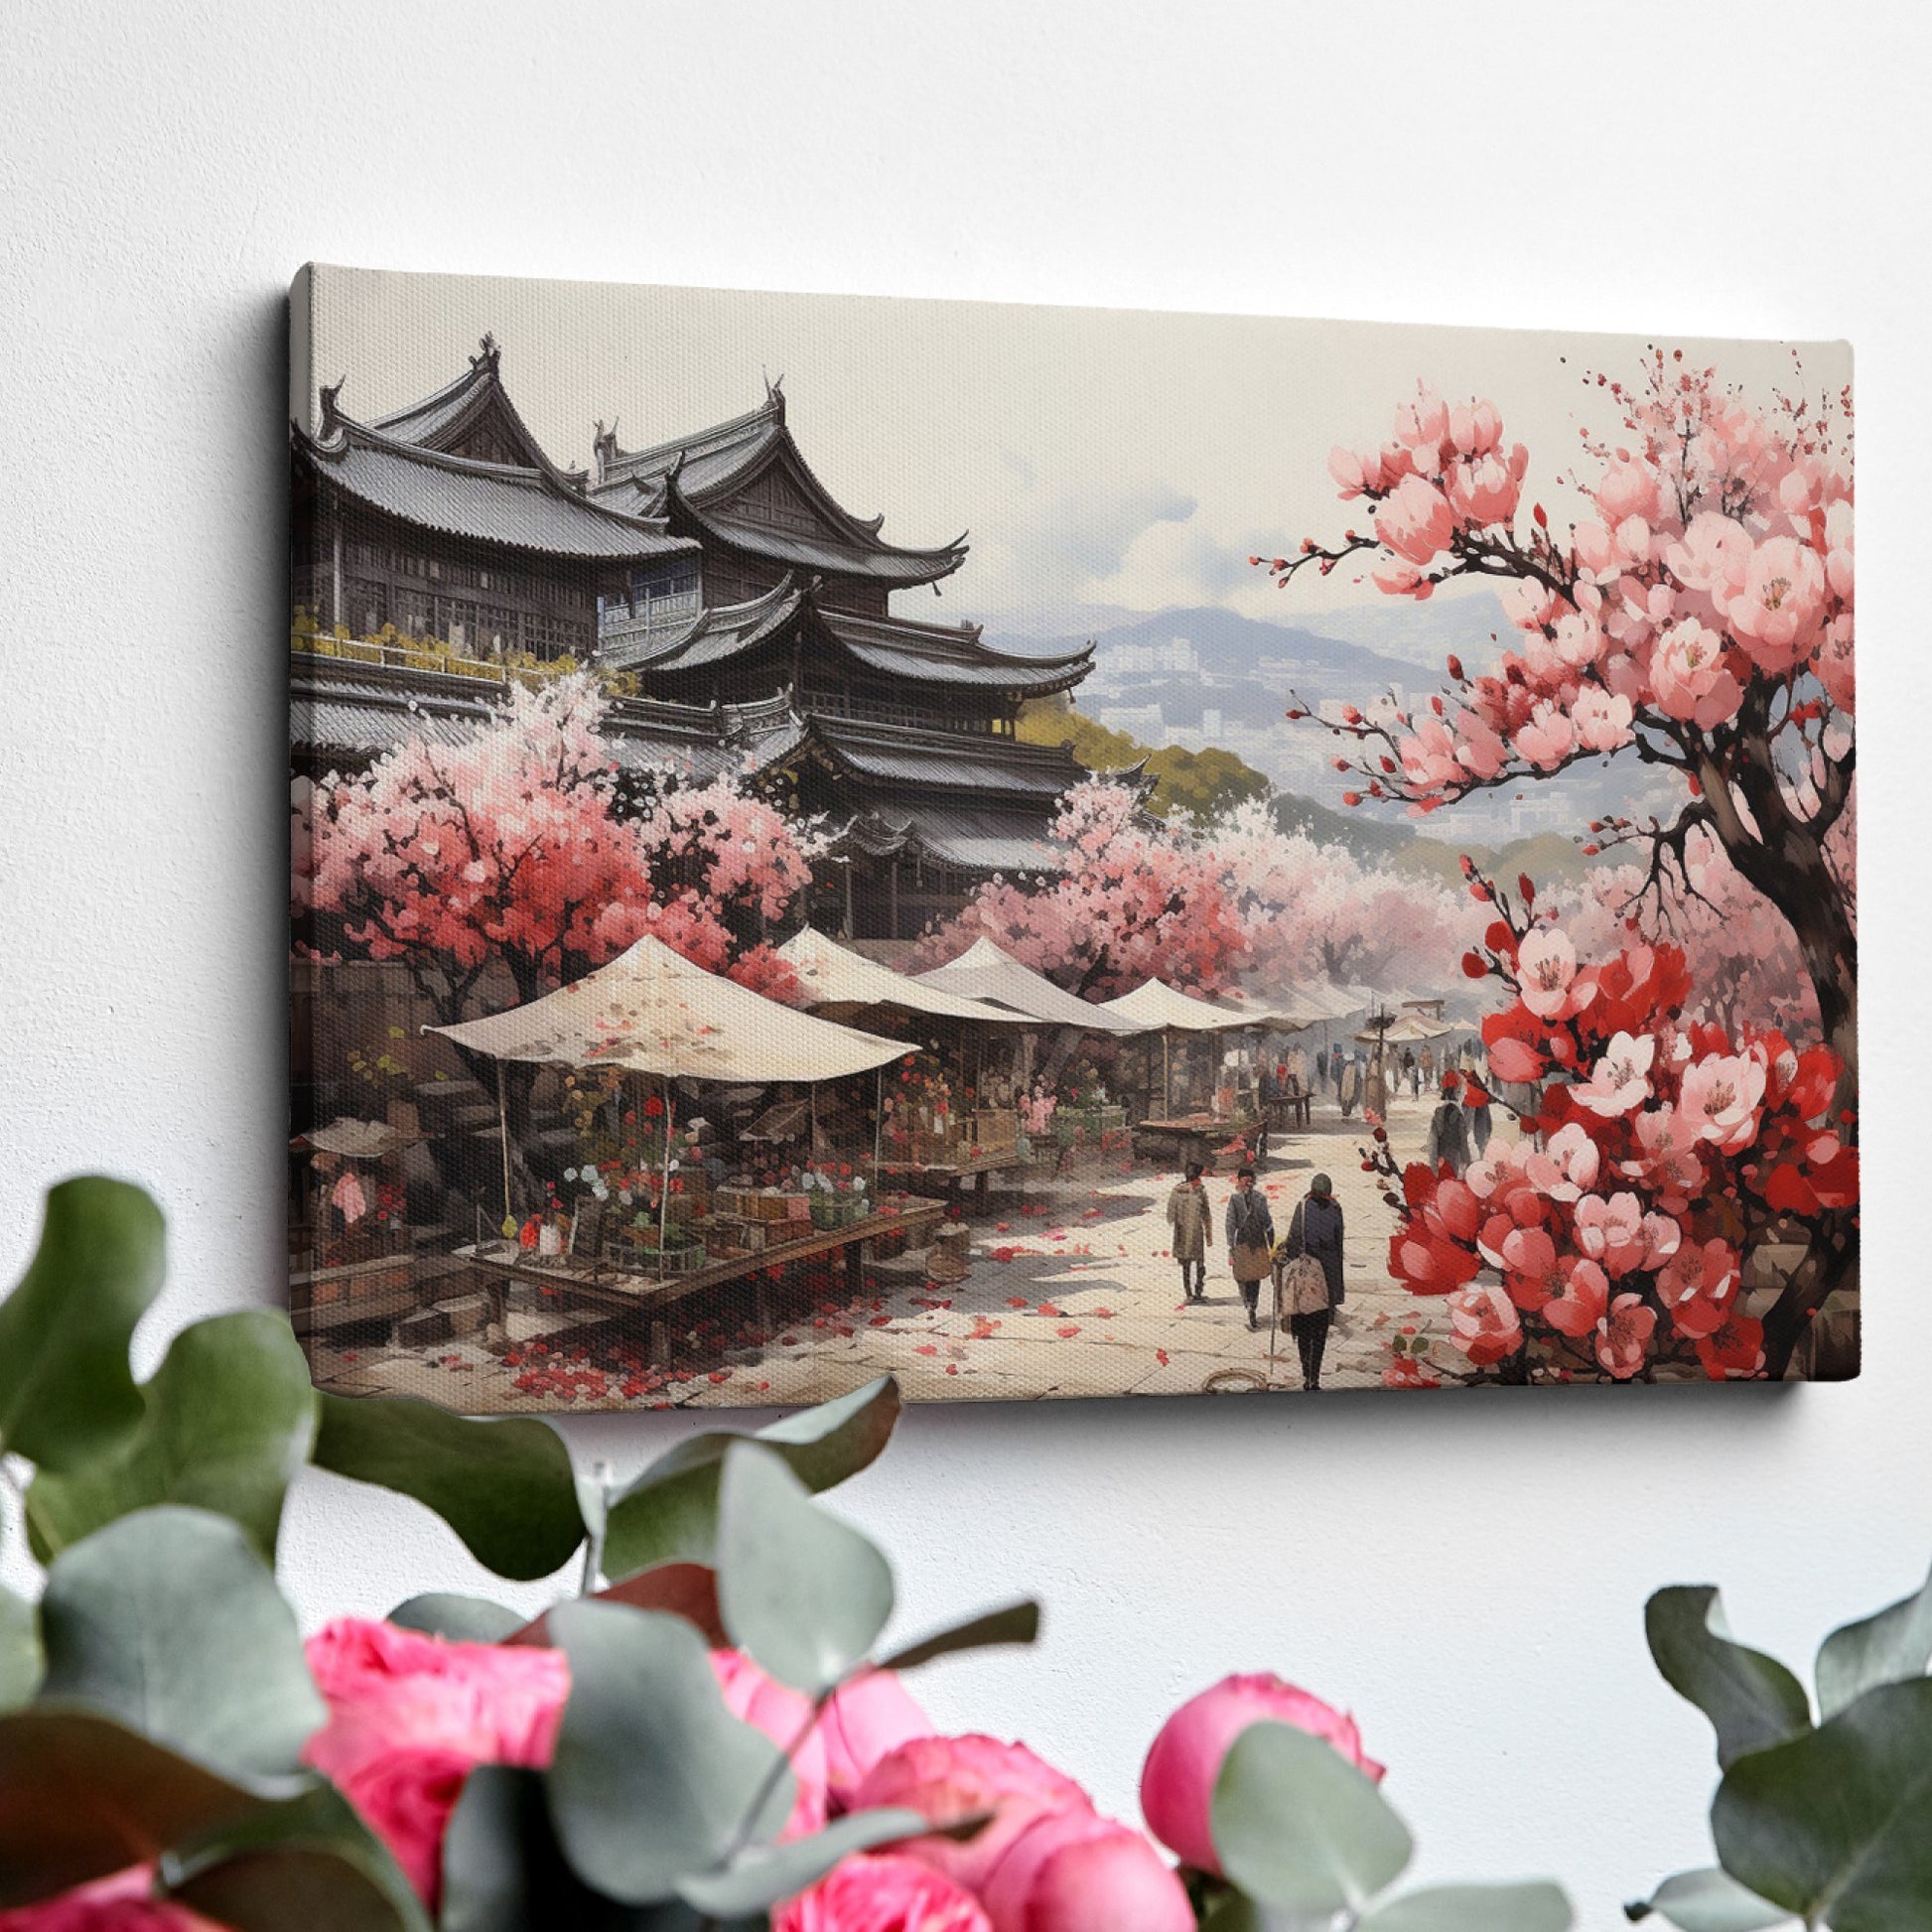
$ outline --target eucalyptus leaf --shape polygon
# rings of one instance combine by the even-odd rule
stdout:
[[[571,1688],[546,1785],[553,1827],[573,1869],[594,1889],[624,1904],[648,1904],[673,1897],[680,1880],[721,1865],[744,1843],[774,1836],[792,1808],[794,1783],[774,1744],[728,1712],[711,1669],[705,1639],[679,1616],[587,1600],[559,1604],[548,1615],[552,1637],[570,1660]]]
[[[238,1932],[281,1932],[296,1923],[306,1932],[432,1932],[431,1922],[395,1860],[333,1786],[318,1782],[311,1790],[172,1849],[160,1862],[159,1875],[162,1893]]]
[[[36,1606],[0,1585],[0,1713],[24,1704],[33,1697],[42,1677],[43,1663]]]
[[[1725,1774],[1712,1809],[1713,1835],[1723,1867],[1741,1883],[1810,1924],[1829,1923],[1833,1932],[1893,1932],[1932,1921],[1932,1678],[1876,1688],[1815,1730],[1785,1743],[1741,1757]]]
[[[1645,1611],[1646,1634],[1658,1669],[1673,1689],[1705,1713],[1715,1727],[1720,1767],[1727,1767],[1745,1753],[1760,1750],[1807,1731],[1811,1726],[1810,1703],[1804,1687],[1785,1666],[1773,1658],[1735,1643],[1728,1634],[1718,1589],[1707,1586],[1662,1588],[1650,1598]]]
[[[455,1641],[501,1644],[526,1627],[526,1620],[520,1612],[486,1599],[459,1593],[429,1592],[408,1598],[389,1612],[385,1620],[395,1625]]]
[[[1026,1599],[977,1616],[895,1651],[878,1661],[878,1669],[899,1671],[912,1669],[945,1655],[981,1648],[1033,1644],[1037,1638],[1040,1616],[1038,1603]]]
[[[667,1563],[646,1570],[593,1593],[589,1600],[622,1604],[635,1608],[665,1611],[682,1617],[696,1627],[714,1647],[727,1647],[730,1641],[720,1618],[716,1573],[710,1567],[688,1563]],[[505,1640],[517,1644],[548,1645],[551,1641],[547,1612],[522,1627]]]
[[[0,1307],[0,1450],[19,1453],[44,1468],[71,1469],[112,1449],[139,1425],[143,1406],[127,1360],[131,1333],[162,1285],[165,1265],[164,1223],[159,1208],[141,1188],[102,1176],[82,1176],[49,1189],[39,1247],[24,1277]]]
[[[263,1807],[264,1799],[111,1720],[78,1710],[39,1706],[0,1715],[0,1911],[40,1899],[153,1859],[170,1845],[204,1831],[236,1825]]]
[[[735,1644],[778,1680],[816,1698],[830,1691],[867,1655],[892,1613],[894,1594],[892,1572],[885,1558],[870,1541],[814,1504],[804,1484],[772,1450],[741,1441],[727,1454],[721,1486],[719,1533],[719,1600],[725,1626]]]
[[[900,1402],[897,1383],[888,1375],[840,1398],[785,1418],[749,1438],[738,1432],[711,1431],[687,1439],[650,1465],[611,1500],[604,1569],[615,1578],[673,1560],[712,1564],[715,1554],[719,1476],[726,1453],[733,1445],[750,1439],[773,1449],[811,1492],[823,1492],[869,1465],[885,1448],[897,1418]]]
[[[347,1398],[319,1393],[320,1421],[313,1458],[323,1468],[411,1496],[441,1516],[480,1562],[499,1576],[523,1582],[549,1576],[566,1563],[585,1537],[569,1450],[553,1429],[532,1417],[478,1423],[414,1398]]]
[[[923,1816],[914,1811],[886,1809],[849,1813],[817,1833],[781,1844],[749,1847],[721,1870],[681,1879],[678,1889],[684,1900],[712,1917],[745,1916],[759,1912],[816,1882],[848,1854],[921,1835],[929,1829]]]
[[[1532,1880],[1497,1884],[1447,1884],[1419,1889],[1369,1910],[1358,1920],[1357,1932],[1568,1932],[1573,1923],[1572,1907],[1562,1887],[1549,1881]]]
[[[1871,1616],[1835,1630],[1822,1644],[1815,1669],[1822,1717],[1832,1718],[1869,1690],[1881,1684],[1924,1677],[1932,1660],[1932,1578],[1918,1591]]]
[[[64,1552],[50,1568],[40,1608],[46,1670],[41,1696],[107,1715],[210,1768],[240,1780],[295,1773],[302,1745],[327,1717],[308,1670],[293,1614],[239,1528],[225,1517],[169,1504],[123,1517]]]
[[[1783,1908],[1760,1897],[1721,1868],[1707,1867],[1676,1874],[1659,1885],[1649,1899],[1626,1907],[1626,1917],[1634,1921],[1656,1914],[1680,1932],[1757,1932],[1791,1924],[1791,1915]]]
[[[552,1831],[540,1773],[503,1766],[480,1766],[470,1774],[443,1843],[443,1903],[438,1932],[766,1932],[766,1918],[723,1924],[676,1899],[645,1906],[623,1906],[589,1889],[570,1868]]]
[[[1237,1891],[1229,1891],[1216,1898],[1200,1922],[1200,1932],[1291,1932],[1290,1922],[1281,1916],[1269,1913],[1256,1902]]]
[[[1293,1726],[1264,1720],[1240,1732],[1224,1758],[1212,1795],[1211,1834],[1224,1873],[1235,1885],[1268,1908],[1305,1915],[1357,1911],[1406,1867],[1414,1848],[1409,1832],[1367,1777],[1326,1742]]]
[[[286,1488],[306,1463],[315,1432],[315,1399],[307,1365],[286,1318],[266,1311],[241,1311],[195,1323],[177,1334],[158,1372],[142,1389],[143,1413],[137,1429],[116,1451],[67,1471],[42,1469],[29,1490],[29,1525],[42,1562],[105,1524],[136,1509],[173,1501],[226,1515],[242,1527],[264,1560],[272,1563]]]

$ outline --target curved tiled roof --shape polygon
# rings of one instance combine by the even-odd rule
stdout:
[[[318,480],[368,507],[425,529],[561,557],[608,562],[653,559],[696,553],[697,546],[638,519],[591,501],[545,471],[482,463],[394,440],[382,433],[337,418],[334,435],[324,442],[291,425],[296,459]]]
[[[669,626],[625,620],[607,625],[601,635],[600,653],[613,667],[668,675],[709,668],[751,652],[785,633],[794,621],[816,624],[818,634],[868,670],[899,681],[1001,692],[1019,697],[1044,696],[1076,685],[1092,668],[1092,645],[1073,652],[1035,657],[1003,651],[986,644],[978,625],[945,626],[890,618],[876,619],[823,608],[810,590],[793,591],[789,576],[768,594],[744,604],[705,609]]]
[[[632,513],[684,515],[714,540],[792,567],[862,577],[899,587],[934,582],[956,571],[966,556],[965,537],[931,549],[903,548],[882,540],[883,515],[866,520],[845,509],[814,475],[787,429],[783,393],[774,385],[759,408],[699,432],[636,451],[621,450],[611,435],[598,443],[598,479],[592,494],[614,500]],[[816,509],[822,529],[815,536],[779,529],[732,507],[734,498],[773,465],[784,468],[793,485]]]

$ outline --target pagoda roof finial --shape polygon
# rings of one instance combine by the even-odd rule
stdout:
[[[500,346],[492,333],[486,332],[480,341],[480,353],[469,358],[472,368],[483,370],[493,375],[497,371],[500,359]]]
[[[345,373],[336,384],[320,386],[319,397],[321,412],[321,435],[325,440],[334,436],[342,420],[338,405],[338,399],[346,382]]]

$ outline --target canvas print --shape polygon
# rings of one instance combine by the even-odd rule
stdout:
[[[915,1401],[1721,1382],[1853,1376],[1860,1339],[1852,382],[1846,345],[1631,339],[400,275],[312,266],[292,294],[290,1282],[293,1316],[325,1390],[422,1396],[467,1412],[817,1402],[891,1372]]]

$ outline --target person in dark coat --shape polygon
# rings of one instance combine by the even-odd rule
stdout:
[[[1340,1204],[1334,1200],[1331,1178],[1323,1173],[1312,1175],[1307,1196],[1295,1207],[1283,1251],[1288,1260],[1305,1254],[1318,1261],[1328,1284],[1329,1307],[1310,1313],[1291,1313],[1290,1324],[1300,1355],[1306,1391],[1318,1391],[1323,1353],[1335,1311],[1344,1300],[1343,1257],[1344,1220]]]
[[[1460,1100],[1460,1079],[1453,1072],[1444,1077],[1441,1101],[1433,1114],[1428,1134],[1427,1159],[1432,1172],[1438,1172],[1446,1164],[1457,1179],[1463,1175],[1472,1159],[1467,1116]]]
[[[1493,1133],[1493,1120],[1489,1096],[1473,1078],[1466,1082],[1462,1098],[1467,1117],[1466,1124],[1472,1160],[1482,1160]]]
[[[1237,1172],[1235,1191],[1230,1195],[1226,1208],[1225,1229],[1231,1269],[1244,1302],[1250,1330],[1257,1328],[1260,1282],[1270,1277],[1276,1236],[1268,1200],[1256,1189],[1254,1169],[1245,1166]]]

